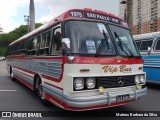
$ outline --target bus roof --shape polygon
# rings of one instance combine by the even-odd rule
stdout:
[[[133,35],[133,38],[136,40],[148,39],[155,38],[159,38],[160,36],[160,32],[151,32],[153,33],[149,33],[143,34]]]
[[[120,18],[110,13],[105,12],[97,10],[94,10],[87,8],[83,9],[72,9],[65,12],[59,16],[53,19],[49,22],[43,25],[37,29],[36,29],[33,31],[23,36],[15,41],[9,44],[12,45],[22,40],[29,38],[31,36],[35,35],[40,32],[51,27],[59,22],[61,22],[68,19],[73,19],[86,20],[90,20],[105,21],[120,25],[121,26],[127,28],[128,28],[128,26],[127,22],[126,22]]]

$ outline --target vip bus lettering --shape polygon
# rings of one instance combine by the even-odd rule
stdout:
[[[126,68],[128,67],[126,65],[122,65],[121,67],[120,65],[120,72],[131,72],[132,71],[131,67]]]
[[[132,71],[131,67],[127,67],[126,65],[123,65],[119,67],[119,70],[118,67],[109,66],[105,66],[101,69],[105,69],[104,70],[105,73],[109,72],[113,74],[114,73],[118,72],[119,71],[124,73],[125,72],[131,72]]]
[[[113,74],[113,73],[118,72],[118,68],[116,67],[108,66],[104,66],[103,68],[105,73],[109,72]]]

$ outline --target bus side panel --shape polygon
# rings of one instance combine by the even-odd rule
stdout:
[[[27,57],[9,57],[11,58],[6,61],[8,61],[8,65],[9,67],[11,66],[13,70],[14,77],[27,86],[32,89],[33,89],[34,79],[35,74],[37,74],[41,75],[42,78],[40,79],[48,79],[48,81],[53,81],[57,83],[58,85],[61,81],[63,76],[63,60],[64,62],[66,61],[62,59],[64,58],[63,57],[59,58],[51,57],[35,57],[31,58]]]
[[[146,79],[148,80],[152,80],[152,73],[151,68],[147,67],[144,67],[144,72],[148,73],[146,75]]]
[[[157,68],[145,67],[144,70],[147,74],[146,73],[147,80],[151,80],[155,81],[160,82],[160,68]]]
[[[29,88],[33,90],[33,80],[34,78],[33,77],[28,75],[25,73],[23,72],[25,71],[21,71],[15,68],[13,70],[14,77],[22,83],[29,87]]]
[[[153,81],[154,82],[159,82],[160,84],[160,56],[156,55],[152,56],[154,55],[150,55],[148,56],[143,56],[144,64],[144,72],[146,72],[147,79],[146,77],[146,79],[151,82]]]

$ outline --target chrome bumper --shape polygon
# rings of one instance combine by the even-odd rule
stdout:
[[[136,100],[146,95],[147,93],[147,87],[144,88],[136,90],[135,88],[125,89],[118,89],[118,88],[114,90],[107,91],[106,89],[106,92],[104,94],[100,94],[95,96],[83,96],[85,97],[79,96],[72,96],[72,94],[66,93],[68,94],[63,93],[63,102],[68,105],[74,107],[80,107],[78,108],[84,107],[88,107],[100,105],[108,105],[106,104],[110,105],[117,102],[116,99],[117,96],[122,95],[129,94],[129,100]],[[120,102],[122,102],[121,100]]]

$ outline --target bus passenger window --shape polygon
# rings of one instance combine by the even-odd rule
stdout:
[[[28,42],[29,46],[28,44],[28,50],[32,50],[33,44],[32,45],[33,38],[31,39],[29,39]]]
[[[156,50],[158,50],[159,52],[160,48],[160,38],[158,41],[157,39],[157,43],[155,49]]]
[[[19,55],[19,50],[20,46],[19,42],[16,44],[15,55]]]
[[[34,55],[35,53],[34,49],[35,51],[35,44],[37,43],[36,39],[32,38],[31,38],[28,43],[29,43],[29,46],[27,52],[28,55]]]
[[[35,37],[32,42],[32,49],[35,50],[37,49],[37,37]]]
[[[20,53],[21,55],[25,55],[26,53],[25,45],[25,41],[22,41],[21,44],[20,49]]]
[[[143,51],[147,51],[149,46],[151,49],[153,41],[154,40],[144,40],[146,41],[142,41],[141,47],[140,50]]]
[[[41,56],[43,54],[44,55],[48,55],[49,53],[50,37],[50,31],[47,32],[42,34],[41,44],[40,51]]]
[[[61,32],[61,28],[58,28],[54,31],[53,36],[52,49],[51,54],[54,55],[62,55],[62,49],[61,36],[62,38]]]
[[[29,40],[28,39],[24,41],[24,51],[23,49],[24,53],[25,54],[29,53],[27,51],[29,47]]]

